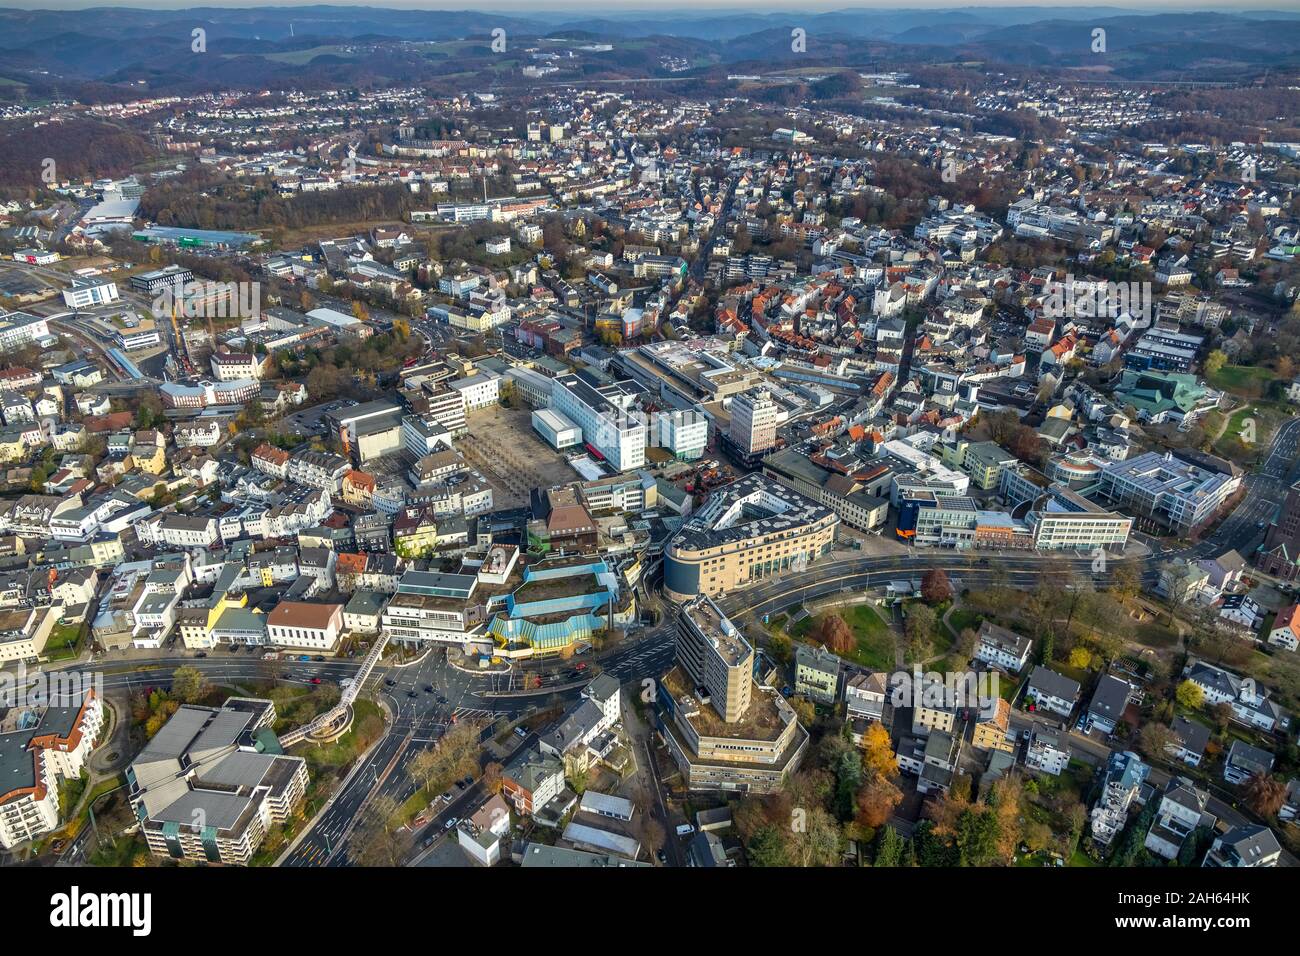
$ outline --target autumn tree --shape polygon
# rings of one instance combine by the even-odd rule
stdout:
[[[834,653],[844,655],[851,653],[856,647],[856,640],[851,629],[847,623],[840,615],[832,613],[824,616],[820,621],[817,632],[817,639],[821,644]]]
[[[952,599],[953,591],[950,581],[945,571],[941,568],[935,568],[926,572],[922,579],[922,595],[925,602],[931,605],[936,605]]]
[[[1167,759],[1169,747],[1175,743],[1175,735],[1171,728],[1165,724],[1154,721],[1150,721],[1143,726],[1138,737],[1138,746],[1140,751],[1150,759]]]
[[[1181,682],[1178,686],[1176,692],[1176,698],[1179,704],[1188,710],[1199,710],[1204,701],[1204,693],[1202,688],[1189,679]]]
[[[897,772],[897,763],[888,731],[878,722],[872,721],[863,736],[863,755],[862,760],[865,772],[869,776],[893,777]]]
[[[1266,773],[1259,772],[1252,775],[1244,786],[1244,794],[1248,806],[1261,817],[1268,818],[1276,815],[1285,801],[1286,787],[1278,778]]]
[[[192,666],[187,665],[176,668],[172,676],[172,695],[182,703],[192,704],[203,698],[210,691],[210,686],[201,671]]]

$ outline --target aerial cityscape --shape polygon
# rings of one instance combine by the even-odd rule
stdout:
[[[893,9],[653,8],[614,5],[563,10],[318,6],[0,10],[0,867],[134,869],[166,888],[159,870],[438,868],[902,868],[1193,871],[1295,866],[1300,849],[1300,87],[1300,11],[1031,5]],[[74,887],[50,917],[90,926]]]

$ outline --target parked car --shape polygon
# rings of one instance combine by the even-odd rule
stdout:
[[[312,677],[309,682],[314,685],[319,685],[322,683],[322,679],[319,677]]]

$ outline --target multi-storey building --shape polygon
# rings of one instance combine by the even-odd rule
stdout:
[[[754,650],[711,600],[702,596],[682,609],[678,622],[678,663],[657,685],[656,727],[691,789],[768,793],[782,788],[788,774],[796,770],[808,743],[808,734],[799,724],[795,713],[774,688],[757,685],[753,675]]]
[[[1210,521],[1222,505],[1241,485],[1240,470],[1226,462],[1198,463],[1174,452],[1159,453],[1152,451],[1125,461],[1108,463],[1101,474],[1097,490],[1125,510],[1141,518],[1146,518],[1184,535]]]
[[[79,777],[103,725],[103,712],[100,697],[93,688],[78,692],[65,687],[61,693],[50,693],[51,703],[11,706],[0,717],[0,846],[9,849],[54,830],[59,824],[59,782]]]
[[[575,375],[562,375],[554,379],[550,407],[581,428],[584,443],[618,471],[644,467],[647,430],[644,416],[632,408],[637,394],[629,382],[596,387]]]
[[[673,601],[685,601],[698,594],[719,595],[789,571],[803,569],[831,550],[840,521],[834,512],[758,474],[751,474],[715,491],[664,549],[664,590]]]
[[[274,704],[266,700],[231,698],[219,709],[184,704],[146,745],[127,771],[129,797],[149,849],[155,856],[231,865],[248,865],[272,825],[287,822],[305,796],[308,778],[305,760],[266,746],[266,734],[273,743]]]
[[[733,444],[745,455],[757,455],[775,447],[780,413],[779,407],[768,392],[760,389],[754,392],[736,395],[731,401],[729,410],[731,416],[728,434]]]

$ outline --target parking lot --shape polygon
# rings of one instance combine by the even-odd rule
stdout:
[[[577,480],[577,474],[556,451],[544,442],[531,426],[531,412],[526,409],[508,409],[498,407],[472,412],[467,416],[469,432],[458,444],[466,458],[493,486],[495,505],[500,508],[521,506],[528,503],[531,488],[546,488]]]

